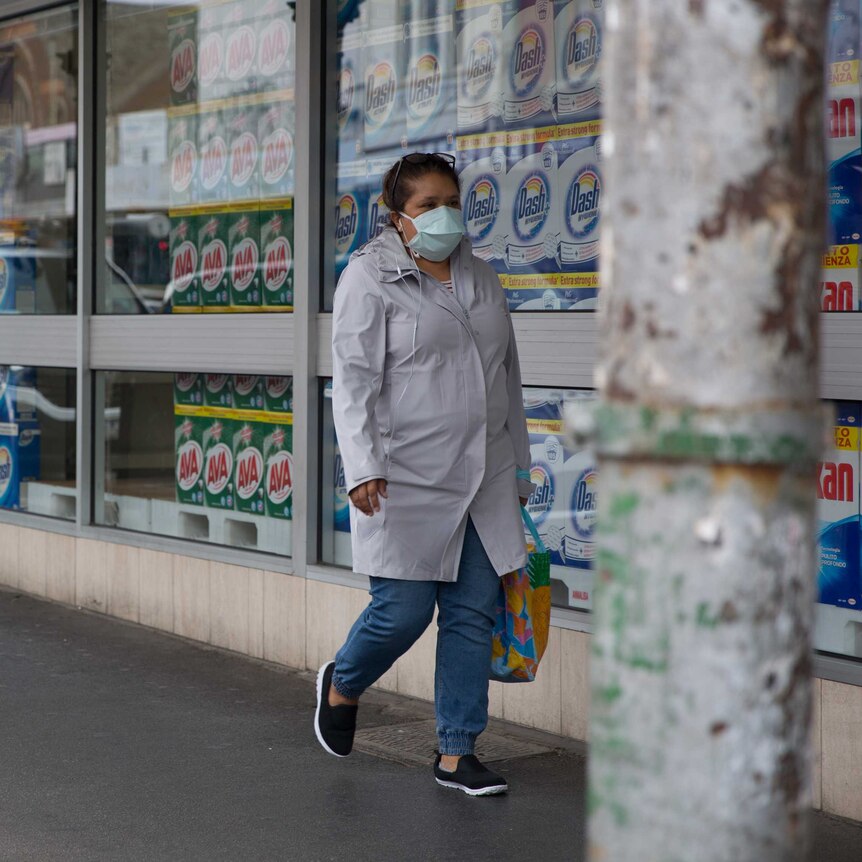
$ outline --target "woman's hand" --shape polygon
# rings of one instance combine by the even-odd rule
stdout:
[[[380,505],[379,496],[388,499],[387,486],[387,481],[383,479],[372,479],[358,486],[350,491],[349,496],[351,501],[356,508],[364,514],[370,517],[376,512],[380,512]]]

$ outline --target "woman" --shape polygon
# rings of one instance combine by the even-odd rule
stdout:
[[[359,697],[418,639],[439,608],[435,695],[439,752],[433,769],[438,783],[478,796],[506,792],[506,781],[483,766],[473,754],[475,741],[487,723],[491,638],[500,576],[525,565],[527,557],[519,506],[530,495],[528,442],[517,353],[506,297],[491,266],[472,255],[461,216],[459,184],[451,155],[415,153],[400,159],[384,177],[384,200],[391,213],[391,224],[353,255],[336,291],[333,321],[333,413],[349,491],[354,571],[370,576],[371,602],[354,624],[341,650],[319,672],[315,729],[320,743],[331,753],[343,757],[351,752]]]

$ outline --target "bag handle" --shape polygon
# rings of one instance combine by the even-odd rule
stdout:
[[[531,516],[525,507],[521,506],[521,512],[524,525],[526,526],[532,537],[535,543],[536,551],[543,554],[547,552],[547,550],[539,534]]]

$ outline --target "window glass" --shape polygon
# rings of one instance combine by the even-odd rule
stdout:
[[[593,453],[585,448],[575,448],[565,436],[563,426],[565,405],[572,401],[590,402],[595,397],[592,391],[525,388],[524,399],[531,449],[531,480],[537,486],[526,507],[551,555],[552,601],[559,606],[587,610],[592,608],[594,537],[597,498],[596,491],[597,476]],[[331,383],[327,383],[324,390],[324,407],[322,427],[322,465],[324,480],[322,499],[322,561],[335,565],[351,566],[349,507],[343,467],[332,420]]]
[[[862,658],[862,561],[860,555],[860,420],[860,402],[835,402],[832,444],[824,453],[824,460],[819,464],[817,498],[819,542],[818,599],[814,642],[816,648],[822,651]]]
[[[107,372],[99,375],[98,385],[104,393],[105,411],[104,433],[103,505],[96,504],[101,523],[128,529],[283,554],[291,553],[293,500],[292,409],[292,377],[189,373]]]
[[[106,182],[107,233],[104,290],[97,307],[107,313],[291,311],[293,306],[293,257],[295,3],[284,0],[224,0],[192,4],[110,2],[105,4],[108,63],[107,73]]]
[[[31,513],[69,519],[74,519],[76,511],[76,441],[75,411],[76,395],[75,372],[71,369],[0,365],[0,508],[26,511]]]
[[[77,84],[77,6],[0,21],[0,314],[73,314],[76,309],[76,271],[74,255],[76,240]]]
[[[598,247],[601,187],[601,116],[599,66],[603,27],[603,0],[500,0],[482,3],[471,0],[415,0],[411,3],[366,0],[339,4],[336,207],[333,261],[336,279],[352,252],[378,234],[389,218],[380,198],[382,174],[403,154],[411,152],[448,152],[457,156],[465,223],[474,251],[497,270],[513,311],[593,310],[599,286]],[[326,299],[330,308],[335,283],[328,285]]]

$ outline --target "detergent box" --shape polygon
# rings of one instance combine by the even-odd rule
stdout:
[[[204,505],[203,474],[203,460],[202,437],[205,420],[177,411],[175,415],[175,457],[176,501],[183,504]]]
[[[223,97],[229,98],[257,92],[261,89],[257,65],[258,57],[258,31],[256,25],[256,13],[260,6],[259,0],[234,0],[226,4],[221,21],[225,57],[224,62],[224,80]]]
[[[503,115],[507,128],[532,128],[555,123],[556,57],[553,0],[515,0],[505,4],[505,17],[503,35],[504,56],[506,60]]]
[[[457,137],[457,165],[461,183],[463,216],[468,237],[471,241],[474,254],[488,262],[501,272],[507,270],[507,246],[510,229],[509,224],[510,203],[506,197],[508,190],[506,179],[507,169],[506,132],[487,133]]]
[[[181,105],[198,102],[198,76],[197,72],[198,48],[198,12],[187,7],[168,14],[168,45],[170,60],[170,69],[169,73],[171,105]]]
[[[221,20],[225,10],[225,5],[208,5],[200,8],[198,15],[199,36],[197,65],[198,79],[198,101],[202,103],[221,98],[225,88],[224,69],[225,58],[224,37],[221,27]]]
[[[365,228],[367,221],[366,207],[368,199],[367,164],[365,159],[359,161],[339,163],[336,177],[335,230],[336,278],[340,276],[349,261],[350,255],[366,241]]]
[[[860,304],[859,245],[850,244],[830,247],[822,258],[822,271],[820,288],[821,294],[821,310],[829,312],[843,312],[860,310]]]
[[[451,11],[443,14],[413,19],[408,26],[407,59],[407,72],[405,82],[405,102],[407,149],[423,149],[417,145],[423,142],[445,140],[449,149],[453,147],[457,124],[456,109],[456,81],[454,15]],[[432,7],[417,11],[435,13]]]
[[[198,115],[198,169],[196,198],[198,202],[209,205],[225,204],[229,199],[229,163],[225,121],[230,112],[225,108],[211,107]]]
[[[204,405],[208,407],[220,408],[228,410],[233,407],[232,376],[227,374],[205,373],[203,377],[203,385]]]
[[[283,376],[267,375],[265,379],[265,395],[264,408],[268,413],[292,414],[293,402],[293,378],[289,376]]]
[[[255,11],[256,16],[255,25],[257,44],[256,71],[257,69],[256,88],[257,92],[284,90],[292,89],[294,85],[296,48],[295,41],[295,25],[292,12],[282,0],[265,0],[256,4]]]
[[[237,432],[239,423],[227,415],[205,418],[202,434],[204,497],[206,507],[233,510],[235,502],[233,479],[234,456],[233,451],[233,435]]]
[[[289,311],[293,309],[294,285],[294,262],[292,245],[294,238],[294,224],[293,201],[289,198],[272,200],[261,203],[260,218],[260,247],[263,289],[263,306],[268,310]]]
[[[265,515],[265,489],[264,485],[265,475],[263,455],[263,444],[266,426],[257,421],[244,419],[237,422],[233,435],[233,450],[234,470],[233,483],[235,490],[235,510],[257,515]]]
[[[234,375],[232,383],[233,399],[232,397],[233,409],[241,411],[260,411],[265,409],[265,377],[261,375]]]
[[[512,1],[484,3],[473,0],[457,0],[455,22],[456,40],[457,108],[457,127],[459,133],[493,131],[501,126],[504,107],[506,83],[506,61],[504,41],[504,14],[506,7],[512,6]]]
[[[229,241],[228,227],[230,213],[226,210],[210,209],[199,214],[197,222],[197,243],[199,266],[199,284],[202,307],[227,308],[230,304],[229,267],[228,245]]]
[[[8,312],[31,313],[35,311],[36,299],[36,259],[30,247],[11,240],[7,243],[0,237],[0,313]]]
[[[237,105],[224,111],[226,140],[228,155],[228,189],[230,201],[257,201],[259,194],[260,167],[259,160],[258,123],[259,105],[251,103]]]
[[[293,101],[286,98],[276,98],[277,94],[273,94],[269,101],[259,106],[257,139],[260,148],[259,171],[259,189],[261,199],[292,197],[294,191],[294,163],[295,149],[294,145],[295,109]]]
[[[282,422],[278,424],[269,424],[264,426],[263,451],[266,496],[265,509],[267,516],[287,520],[292,519],[292,480],[293,460],[291,452],[292,448],[292,415],[285,415]]]
[[[204,402],[204,396],[203,375],[196,372],[182,372],[174,374],[174,384],[173,388],[174,406],[202,406]]]
[[[403,24],[396,24],[368,30],[364,33],[363,47],[364,113],[364,149],[369,150],[390,149],[400,147],[406,138],[406,119],[404,106],[406,59],[405,33]]]
[[[366,221],[362,231],[365,241],[369,241],[377,237],[385,227],[391,224],[390,211],[384,202],[382,193],[383,179],[386,173],[400,157],[400,152],[397,151],[371,157],[367,160],[366,195],[363,211],[366,217]]]
[[[860,580],[860,516],[859,493],[860,445],[860,416],[858,403],[836,402],[832,442],[819,466],[817,494],[817,505],[819,528],[819,569],[818,574],[819,602],[862,610],[862,584]]]
[[[252,209],[244,205],[230,211],[228,218],[228,244],[230,305],[234,307],[257,308],[262,305],[262,280],[260,260],[260,233],[259,212],[256,207]]]
[[[357,21],[347,26],[338,41],[338,51],[339,73],[337,84],[337,122],[339,162],[356,160],[360,155],[364,145],[364,69],[362,63],[362,53],[363,35]]]
[[[169,110],[168,133],[168,153],[170,165],[169,189],[169,201],[172,208],[191,204],[196,201],[197,187],[196,178],[198,167],[197,125],[198,119],[194,104],[187,109],[173,109]]]
[[[197,232],[198,217],[194,209],[183,212],[172,211],[170,218],[169,249],[171,279],[169,286],[173,310],[182,309],[199,309],[201,302]]]
[[[334,500],[333,529],[337,532],[350,533],[349,500],[347,491],[345,473],[342,457],[336,441],[335,448],[334,471]]]
[[[599,118],[601,95],[600,64],[602,50],[604,19],[603,0],[555,0],[556,83],[556,110],[558,123],[566,123]]]

